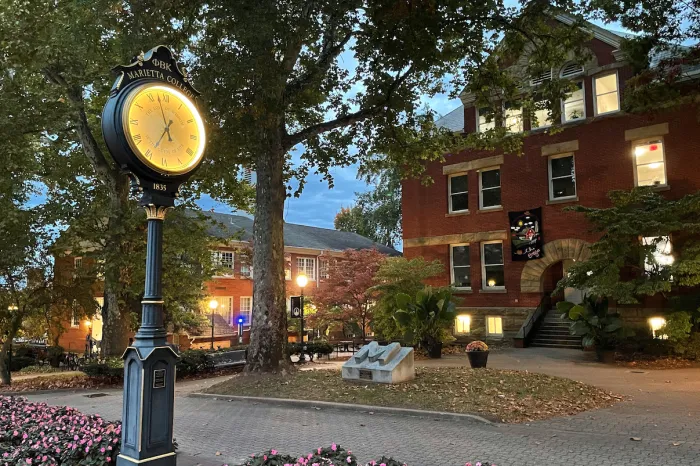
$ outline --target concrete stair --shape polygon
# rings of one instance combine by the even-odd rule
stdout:
[[[568,348],[573,349],[581,349],[581,337],[571,336],[569,329],[569,322],[560,318],[560,312],[553,308],[547,313],[540,327],[535,334],[533,339],[529,346],[534,347]]]

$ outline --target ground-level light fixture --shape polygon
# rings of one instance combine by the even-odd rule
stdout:
[[[652,332],[653,338],[664,338],[666,335],[658,335],[658,337],[656,332],[663,328],[666,324],[666,319],[662,317],[653,317],[649,319],[649,324],[651,328]]]

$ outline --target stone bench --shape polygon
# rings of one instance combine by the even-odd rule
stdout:
[[[209,354],[208,357],[216,368],[221,368],[237,366],[242,366],[246,364],[247,354],[247,350],[232,350],[230,351],[225,351]]]

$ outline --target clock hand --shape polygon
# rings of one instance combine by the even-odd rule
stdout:
[[[163,109],[161,100],[160,99],[158,94],[157,98],[158,102],[160,106],[160,107],[164,122],[167,125],[166,117],[165,117]]]
[[[173,141],[170,134],[170,127],[173,123],[173,120],[170,120],[170,121],[166,127],[165,130],[167,132],[168,136],[169,142],[172,142]]]
[[[169,135],[169,131],[167,127],[161,135],[159,139],[154,146],[154,148],[157,148],[163,137],[167,132]]]

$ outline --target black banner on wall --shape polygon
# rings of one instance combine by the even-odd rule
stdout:
[[[541,258],[544,256],[542,216],[542,208],[537,208],[529,210],[508,213],[510,223],[511,245],[512,261],[524,261]]]

